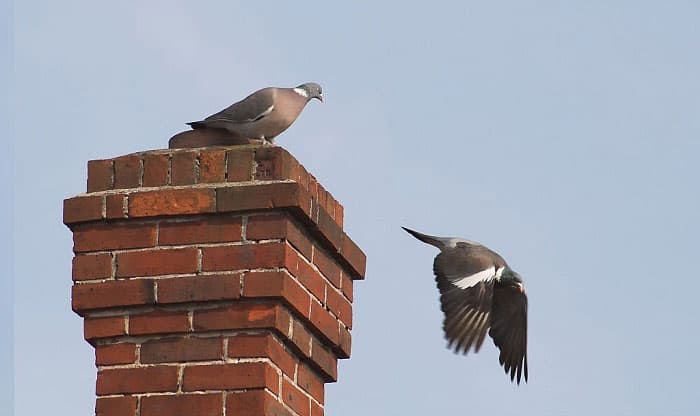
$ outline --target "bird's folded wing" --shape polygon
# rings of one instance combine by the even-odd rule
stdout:
[[[444,250],[436,258],[434,264],[434,271],[438,288],[441,294],[441,306],[445,316],[443,327],[449,347],[458,352],[466,353],[473,345],[475,352],[479,350],[487,333],[491,320],[490,313],[496,273],[495,267],[486,261],[472,256],[468,251],[458,248]]]
[[[491,328],[489,334],[500,351],[499,360],[506,373],[510,375],[511,380],[516,379],[519,385],[522,375],[526,382],[528,378],[527,355],[527,295],[518,287],[496,284],[493,295],[492,319]]]
[[[216,121],[223,121],[231,123],[245,123],[259,120],[269,114],[274,108],[274,92],[273,88],[266,88],[255,93],[221,111],[204,119],[211,122]]]

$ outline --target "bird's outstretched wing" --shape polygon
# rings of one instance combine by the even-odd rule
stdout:
[[[519,385],[522,375],[527,382],[528,377],[527,350],[527,309],[528,301],[525,292],[519,287],[513,285],[497,283],[493,291],[492,320],[489,334],[500,351],[499,360],[506,373],[510,375],[511,380],[516,380]]]
[[[475,353],[480,349],[491,323],[491,306],[496,274],[496,269],[488,259],[479,255],[465,246],[458,245],[457,247],[443,250],[434,260],[434,271],[438,288],[440,292],[441,308],[445,315],[443,329],[450,348],[454,348],[455,352],[467,353],[473,345]]]

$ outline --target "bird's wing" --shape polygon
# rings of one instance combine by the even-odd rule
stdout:
[[[434,271],[438,288],[441,294],[441,308],[445,315],[443,326],[449,349],[454,347],[455,352],[467,353],[472,346],[478,351],[484,340],[491,321],[490,315],[493,291],[496,274],[496,269],[489,259],[463,246],[443,250],[434,260]]]
[[[527,382],[528,376],[527,353],[527,307],[528,303],[526,294],[520,287],[498,283],[495,287],[493,294],[492,317],[491,327],[489,334],[500,351],[499,360],[506,373],[510,375],[511,380],[517,379],[519,385],[522,375]]]
[[[220,112],[207,117],[205,121],[209,122],[222,121],[230,123],[243,123],[257,121],[271,113],[274,108],[275,91],[274,88],[265,88],[254,93],[242,100],[233,104]]]

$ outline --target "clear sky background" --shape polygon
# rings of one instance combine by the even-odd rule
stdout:
[[[71,233],[61,222],[62,200],[85,191],[86,161],[167,146],[168,138],[187,127],[183,123],[207,116],[265,85],[294,86],[310,80],[322,83],[327,103],[311,102],[295,125],[278,138],[345,206],[346,229],[368,255],[367,280],[356,284],[352,358],[340,363],[339,382],[326,387],[328,416],[456,414],[533,415],[688,415],[697,412],[700,280],[697,265],[700,229],[700,4],[689,1],[506,1],[354,2],[140,1],[27,0],[2,7],[3,19],[2,68],[8,89],[14,86],[13,115],[1,124],[11,138],[14,120],[14,207],[3,204],[3,231],[14,208],[14,248],[1,248],[14,262],[14,403],[17,415],[84,415],[93,412],[95,374],[92,348],[82,338],[82,320],[70,310]],[[458,356],[446,350],[431,263],[437,251],[402,232],[402,224],[431,234],[459,236],[479,241],[501,253],[524,278],[529,296],[529,384],[513,386],[498,365],[497,352],[490,340],[478,355]],[[2,363],[12,360],[7,338],[13,326],[6,309],[13,282],[3,279]],[[13,380],[5,370],[0,379],[0,402],[4,403]]]

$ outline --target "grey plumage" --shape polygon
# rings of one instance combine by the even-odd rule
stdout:
[[[495,344],[500,349],[499,361],[510,378],[519,384],[523,375],[526,382],[528,378],[527,351],[527,297],[520,276],[512,270],[500,255],[481,244],[459,238],[430,236],[402,227],[406,231],[419,240],[436,247],[441,250],[434,260],[433,269],[440,294],[441,308],[444,313],[443,329],[448,343],[448,347],[465,354],[471,349],[478,352],[487,334],[491,336]]]
[[[293,123],[310,100],[315,98],[323,102],[322,87],[316,83],[306,83],[294,88],[284,88],[268,87],[257,91],[240,101],[235,103],[223,110],[210,116],[203,120],[187,123],[194,129],[218,129],[227,131],[231,136],[240,139],[259,139],[272,142],[274,138],[284,131]]]

